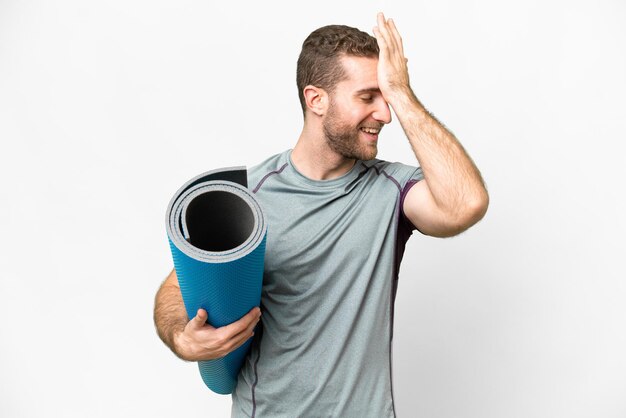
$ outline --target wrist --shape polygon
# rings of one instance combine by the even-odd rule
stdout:
[[[184,332],[184,329],[180,329],[173,332],[172,345],[171,349],[177,356],[183,360],[188,361],[193,361],[191,358],[191,354],[189,348],[189,342]]]
[[[409,85],[399,85],[391,89],[390,89],[383,95],[388,103],[395,109],[397,108],[399,109],[403,107],[410,106],[421,105]]]

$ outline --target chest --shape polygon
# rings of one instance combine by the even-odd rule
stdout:
[[[268,229],[265,264],[264,290],[284,294],[297,294],[318,288],[329,281],[338,280],[340,276],[351,275],[362,266],[373,263],[372,258],[380,257],[394,231],[397,215],[397,191],[382,184],[373,183],[367,187],[323,193],[312,193],[306,190],[290,189],[277,194],[269,193],[259,196],[268,221]]]

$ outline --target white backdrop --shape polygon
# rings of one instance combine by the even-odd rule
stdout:
[[[172,265],[164,227],[164,211],[173,192],[187,179],[207,169],[235,165],[252,165],[295,144],[302,122],[295,84],[295,63],[303,40],[314,28],[331,23],[347,24],[371,32],[377,10],[394,17],[404,39],[413,88],[424,104],[456,134],[480,169],[490,190],[491,204],[485,219],[471,230],[450,240],[413,235],[405,254],[397,303],[394,349],[394,385],[399,417],[553,418],[626,417],[626,293],[623,238],[626,233],[623,154],[626,137],[626,4],[618,0],[588,1],[319,1],[310,3],[114,0],[93,3],[79,0],[0,0],[0,231],[0,417],[229,417],[230,398],[210,393],[201,382],[196,365],[177,360],[157,338],[152,322],[153,295]],[[416,163],[396,120],[381,136],[379,158]]]

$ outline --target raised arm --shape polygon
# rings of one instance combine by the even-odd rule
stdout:
[[[384,98],[392,106],[417,158],[422,168],[425,179],[412,187],[405,198],[403,209],[405,214],[422,233],[440,237],[453,236],[465,230],[477,222],[485,215],[490,200],[479,171],[454,135],[449,131],[427,111],[414,94],[409,82],[407,63],[403,50],[402,40],[392,19],[386,19],[380,12],[374,32],[379,44],[378,83]]]
[[[254,308],[239,320],[224,327],[215,328],[207,323],[207,312],[203,309],[199,309],[195,317],[189,320],[183,302],[175,270],[172,271],[160,287],[155,297],[154,320],[158,335],[165,344],[180,358],[187,361],[195,361],[216,359],[224,356],[237,348],[254,335],[254,329],[260,319],[261,313],[258,307]]]

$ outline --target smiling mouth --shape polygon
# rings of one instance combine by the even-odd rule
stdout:
[[[381,130],[381,128],[363,127],[359,128],[361,131],[372,135],[378,135]]]
[[[365,134],[365,137],[367,141],[371,141],[373,145],[374,144],[378,141],[378,136],[382,128],[382,127],[375,128],[373,127],[362,127],[358,129]]]

